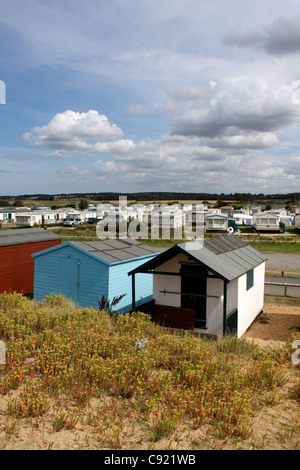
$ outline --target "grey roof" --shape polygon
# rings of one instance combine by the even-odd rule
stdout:
[[[23,229],[18,229],[0,230],[0,246],[8,246],[21,244],[34,243],[46,241],[56,240],[60,240],[61,238],[60,236],[55,234],[50,231],[40,228],[21,228]]]
[[[108,239],[104,241],[86,242],[71,242],[75,245],[111,263],[127,260],[144,256],[148,256],[154,254],[158,254],[158,250],[155,248],[146,245],[137,240],[131,239],[125,238],[127,239],[114,239],[112,240]]]
[[[208,270],[224,280],[229,282],[238,277],[262,263],[266,261],[267,257],[248,245],[246,242],[233,235],[218,237],[205,240],[199,246],[199,242],[192,241],[173,246],[173,247],[132,271],[128,274],[144,271],[149,271],[154,269],[168,260],[180,253],[184,253],[191,259],[205,266]]]

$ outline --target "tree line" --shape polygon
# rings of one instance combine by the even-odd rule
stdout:
[[[1,206],[6,201],[9,206],[11,200],[18,201],[31,198],[43,201],[47,200],[52,201],[57,198],[66,199],[80,199],[85,198],[94,201],[117,201],[122,196],[126,196],[128,200],[141,201],[156,201],[167,200],[172,201],[185,200],[206,201],[204,200],[229,201],[237,201],[247,203],[256,203],[269,201],[295,204],[300,202],[300,192],[280,194],[265,194],[261,193],[257,194],[249,193],[212,193],[202,192],[198,193],[194,192],[187,193],[183,192],[137,192],[131,193],[109,192],[100,192],[98,193],[81,193],[59,194],[41,194],[10,196],[0,196]]]

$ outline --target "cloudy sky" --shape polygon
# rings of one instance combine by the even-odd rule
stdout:
[[[150,191],[283,193],[300,190],[300,6],[298,0],[274,1],[222,0],[41,0],[0,0],[0,195],[116,191],[125,192]]]

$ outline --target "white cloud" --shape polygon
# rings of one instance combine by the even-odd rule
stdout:
[[[258,146],[272,146],[278,143],[275,133],[279,132],[291,125],[300,123],[300,107],[293,104],[292,97],[293,93],[292,84],[288,85],[280,83],[274,84],[260,78],[242,77],[228,77],[217,81],[213,88],[210,87],[211,97],[208,101],[189,101],[181,107],[181,111],[172,123],[172,133],[187,136],[195,136],[207,138],[225,138],[225,145],[240,144],[244,147],[247,140],[252,148],[258,138]]]
[[[257,149],[270,148],[281,145],[278,137],[274,133],[260,132],[242,132],[242,131],[238,134],[230,136],[226,136],[211,138],[207,138],[202,140],[203,144],[205,144],[210,147],[222,148],[243,149]]]
[[[278,159],[260,150],[247,150],[236,153],[228,149],[209,148],[201,145],[200,141],[188,139],[180,142],[167,136],[157,141],[144,142],[136,146],[133,152],[112,155],[108,161],[97,160],[89,165],[81,165],[65,167],[59,170],[58,175],[65,178],[84,178],[90,181],[98,181],[106,188],[119,187],[121,178],[123,191],[133,192],[132,185],[138,190],[165,190],[202,191],[205,186],[205,191],[216,192],[248,192],[250,187],[252,192],[276,192],[279,186],[286,192],[295,191],[298,187],[297,177],[289,172],[289,163],[283,163]],[[299,169],[298,157],[293,160]]]
[[[225,36],[223,40],[224,44],[233,45],[242,48],[251,48],[255,50],[263,49],[266,53],[276,55],[292,54],[300,51],[300,16],[297,15],[292,17],[281,16],[260,31],[253,29],[241,31],[242,30],[236,30],[232,31]]]
[[[218,192],[248,192],[250,187],[252,192],[276,192],[279,186],[286,192],[297,189],[297,180],[294,174],[290,173],[290,161],[282,162],[278,158],[263,151],[264,146],[254,146],[251,142],[246,145],[240,142],[219,148],[201,138],[196,137],[172,136],[168,134],[156,140],[143,141],[120,151],[111,147],[112,152],[108,160],[96,160],[90,164],[71,166],[60,169],[58,173],[62,178],[84,178],[91,181],[99,181],[106,187],[118,187],[122,179],[122,190],[132,192],[132,186],[141,190],[151,190],[154,186],[158,190],[181,190],[186,192],[187,186],[190,191],[202,191],[205,186],[205,191]],[[294,164],[298,167],[298,157],[294,157]]]
[[[56,149],[49,155],[53,157],[73,157],[74,164],[66,167],[60,166],[57,172],[60,177],[94,182],[99,181],[107,187],[118,187],[122,183],[123,190],[133,191],[132,186],[141,190],[150,190],[154,187],[163,190],[167,188],[185,191],[187,187],[192,191],[202,190],[216,192],[249,192],[259,192],[275,190],[279,186],[289,191],[297,187],[297,182],[290,170],[292,162],[297,170],[299,166],[298,157],[284,162],[264,151],[273,147],[280,148],[280,131],[292,123],[299,113],[300,106],[283,104],[285,93],[290,93],[290,88],[270,88],[261,80],[254,82],[243,77],[219,80],[211,90],[210,99],[204,100],[184,99],[179,96],[178,115],[173,124],[173,132],[166,134],[157,139],[149,139],[138,142],[124,138],[117,138],[122,131],[116,126],[112,126],[106,118],[93,111],[81,114],[68,111],[54,117],[47,126],[33,129],[28,140],[37,146],[45,146]],[[87,165],[85,156],[92,162]],[[173,133],[176,125],[177,132]]]
[[[287,168],[291,174],[295,176],[299,182],[300,172],[300,154],[295,154],[297,155],[292,155],[287,165]],[[299,187],[298,188],[299,190]]]
[[[47,125],[40,127],[34,127],[32,131],[24,134],[23,139],[27,142],[31,142],[33,145],[38,146],[53,148],[61,150],[72,149],[87,149],[92,147],[90,140],[100,140],[115,139],[123,136],[122,130],[114,124],[110,124],[106,116],[98,114],[96,110],[90,110],[86,113],[81,113],[68,110],[63,113],[56,114]]]
[[[128,139],[121,139],[123,140],[119,140],[111,142],[98,142],[94,145],[93,146],[91,150],[91,153],[96,154],[107,154],[126,153],[131,151],[135,149],[135,144],[132,140]]]
[[[248,0],[239,3],[234,0],[212,2],[195,0],[178,1],[161,0],[158,6],[152,1],[113,0],[107,4],[93,0],[83,3],[64,0],[51,2],[3,0],[0,7],[0,25],[15,39],[3,61],[14,60],[29,78],[36,72],[34,83],[42,83],[45,70],[50,72],[49,77],[60,77],[49,91],[49,99],[36,97],[35,103],[45,106],[45,113],[32,122],[48,123],[24,134],[23,139],[34,147],[33,152],[38,160],[42,148],[49,149],[49,159],[39,159],[40,165],[54,171],[54,161],[59,174],[70,178],[69,189],[73,178],[81,184],[81,175],[98,189],[97,181],[121,191],[127,184],[131,191],[156,188],[167,189],[229,191],[284,190],[297,185],[292,169],[299,171],[299,154],[290,157],[288,152],[296,153],[299,137],[292,136],[291,129],[296,133],[299,125],[300,106],[292,103],[292,83],[299,78],[299,63],[294,53],[299,50],[299,4],[294,0],[261,2],[255,6]],[[62,102],[78,102],[76,92],[80,89],[80,102],[106,103],[105,114],[114,116],[126,134],[106,117],[93,110],[83,113],[67,111],[45,118],[46,110],[52,109],[60,93],[65,92]],[[66,156],[72,162],[66,166]],[[283,17],[286,9],[290,16]],[[233,51],[232,45],[240,47]]]

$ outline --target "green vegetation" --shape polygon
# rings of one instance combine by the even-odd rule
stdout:
[[[0,294],[0,339],[6,345],[6,365],[0,365],[0,398],[5,395],[6,411],[0,410],[6,416],[5,435],[2,439],[2,448],[9,447],[10,439],[16,441],[20,427],[32,426],[32,432],[48,430],[48,447],[53,448],[56,434],[62,431],[78,432],[79,425],[87,448],[136,449],[153,449],[155,445],[162,445],[166,448],[179,448],[184,438],[186,448],[255,448],[259,445],[252,435],[254,419],[264,407],[276,404],[279,399],[278,391],[287,382],[291,367],[291,344],[285,345],[274,355],[245,340],[228,337],[215,341],[199,338],[188,333],[172,334],[152,323],[146,315],[140,313],[111,316],[105,311],[77,307],[60,296],[49,295],[43,303],[34,302],[18,294]],[[201,445],[194,437],[196,430],[203,430],[205,438]],[[288,431],[295,433],[296,425]]]
[[[300,253],[300,233],[277,237],[265,237],[261,236],[260,238],[252,232],[246,237],[241,238],[244,240],[251,246],[263,253]],[[96,232],[96,226],[86,224],[75,228],[60,227],[51,230],[62,237],[62,242],[69,241],[87,241],[98,240]],[[160,248],[169,248],[176,243],[181,243],[185,240],[173,240],[161,239],[157,240],[151,239],[146,240],[140,240],[144,243],[150,246]]]
[[[264,299],[264,303],[270,303],[278,305],[283,305],[288,306],[288,305],[292,306],[299,307],[299,297],[285,296],[277,296],[269,294],[265,294]]]
[[[286,243],[275,242],[269,241],[271,242],[247,242],[248,244],[254,248],[262,253],[289,253],[300,254],[300,243],[292,243],[284,242]]]
[[[79,203],[79,209],[82,210],[87,209],[89,207],[89,203],[87,199],[81,199]]]

